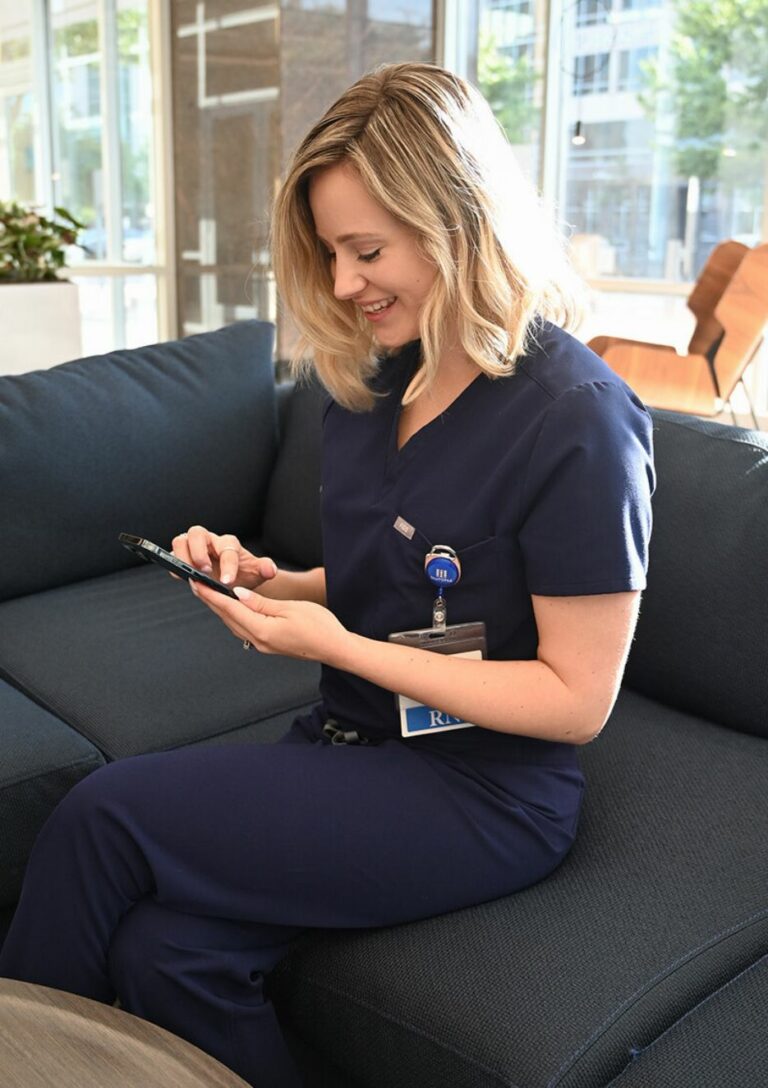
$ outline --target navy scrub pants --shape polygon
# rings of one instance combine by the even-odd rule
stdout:
[[[22,896],[0,957],[0,974],[62,989],[107,1003],[118,997],[124,1008],[193,1042],[259,1088],[290,1088],[301,1083],[263,989],[264,977],[285,953],[292,938],[308,927],[372,927],[431,916],[508,894],[545,876],[568,850],[576,828],[581,778],[572,767],[524,766],[516,770],[514,796],[500,771],[444,756],[393,739],[371,746],[332,745],[312,719],[300,722],[276,745],[200,747],[119,760],[94,772],[69,792],[43,827],[30,859]]]

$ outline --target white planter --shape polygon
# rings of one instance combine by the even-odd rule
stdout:
[[[70,282],[58,282],[23,284],[0,284],[0,374],[18,374],[37,369],[46,369],[59,363],[80,357],[82,353],[81,324],[77,285]]]

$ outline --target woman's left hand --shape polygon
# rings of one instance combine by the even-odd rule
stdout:
[[[341,651],[350,634],[328,609],[316,603],[304,601],[286,601],[268,598],[240,587],[235,588],[238,600],[230,598],[191,579],[189,584],[196,596],[212,610],[238,639],[248,642],[260,652],[331,663]]]

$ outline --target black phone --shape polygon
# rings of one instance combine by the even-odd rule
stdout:
[[[120,533],[118,539],[126,548],[143,559],[157,563],[173,573],[187,580],[192,579],[232,598],[238,599],[232,588],[191,566],[157,545],[143,538],[127,533]]]

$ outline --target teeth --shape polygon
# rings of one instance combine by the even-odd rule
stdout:
[[[394,296],[387,300],[368,306],[363,307],[364,312],[371,313],[376,313],[388,307],[390,304],[396,300]]]

